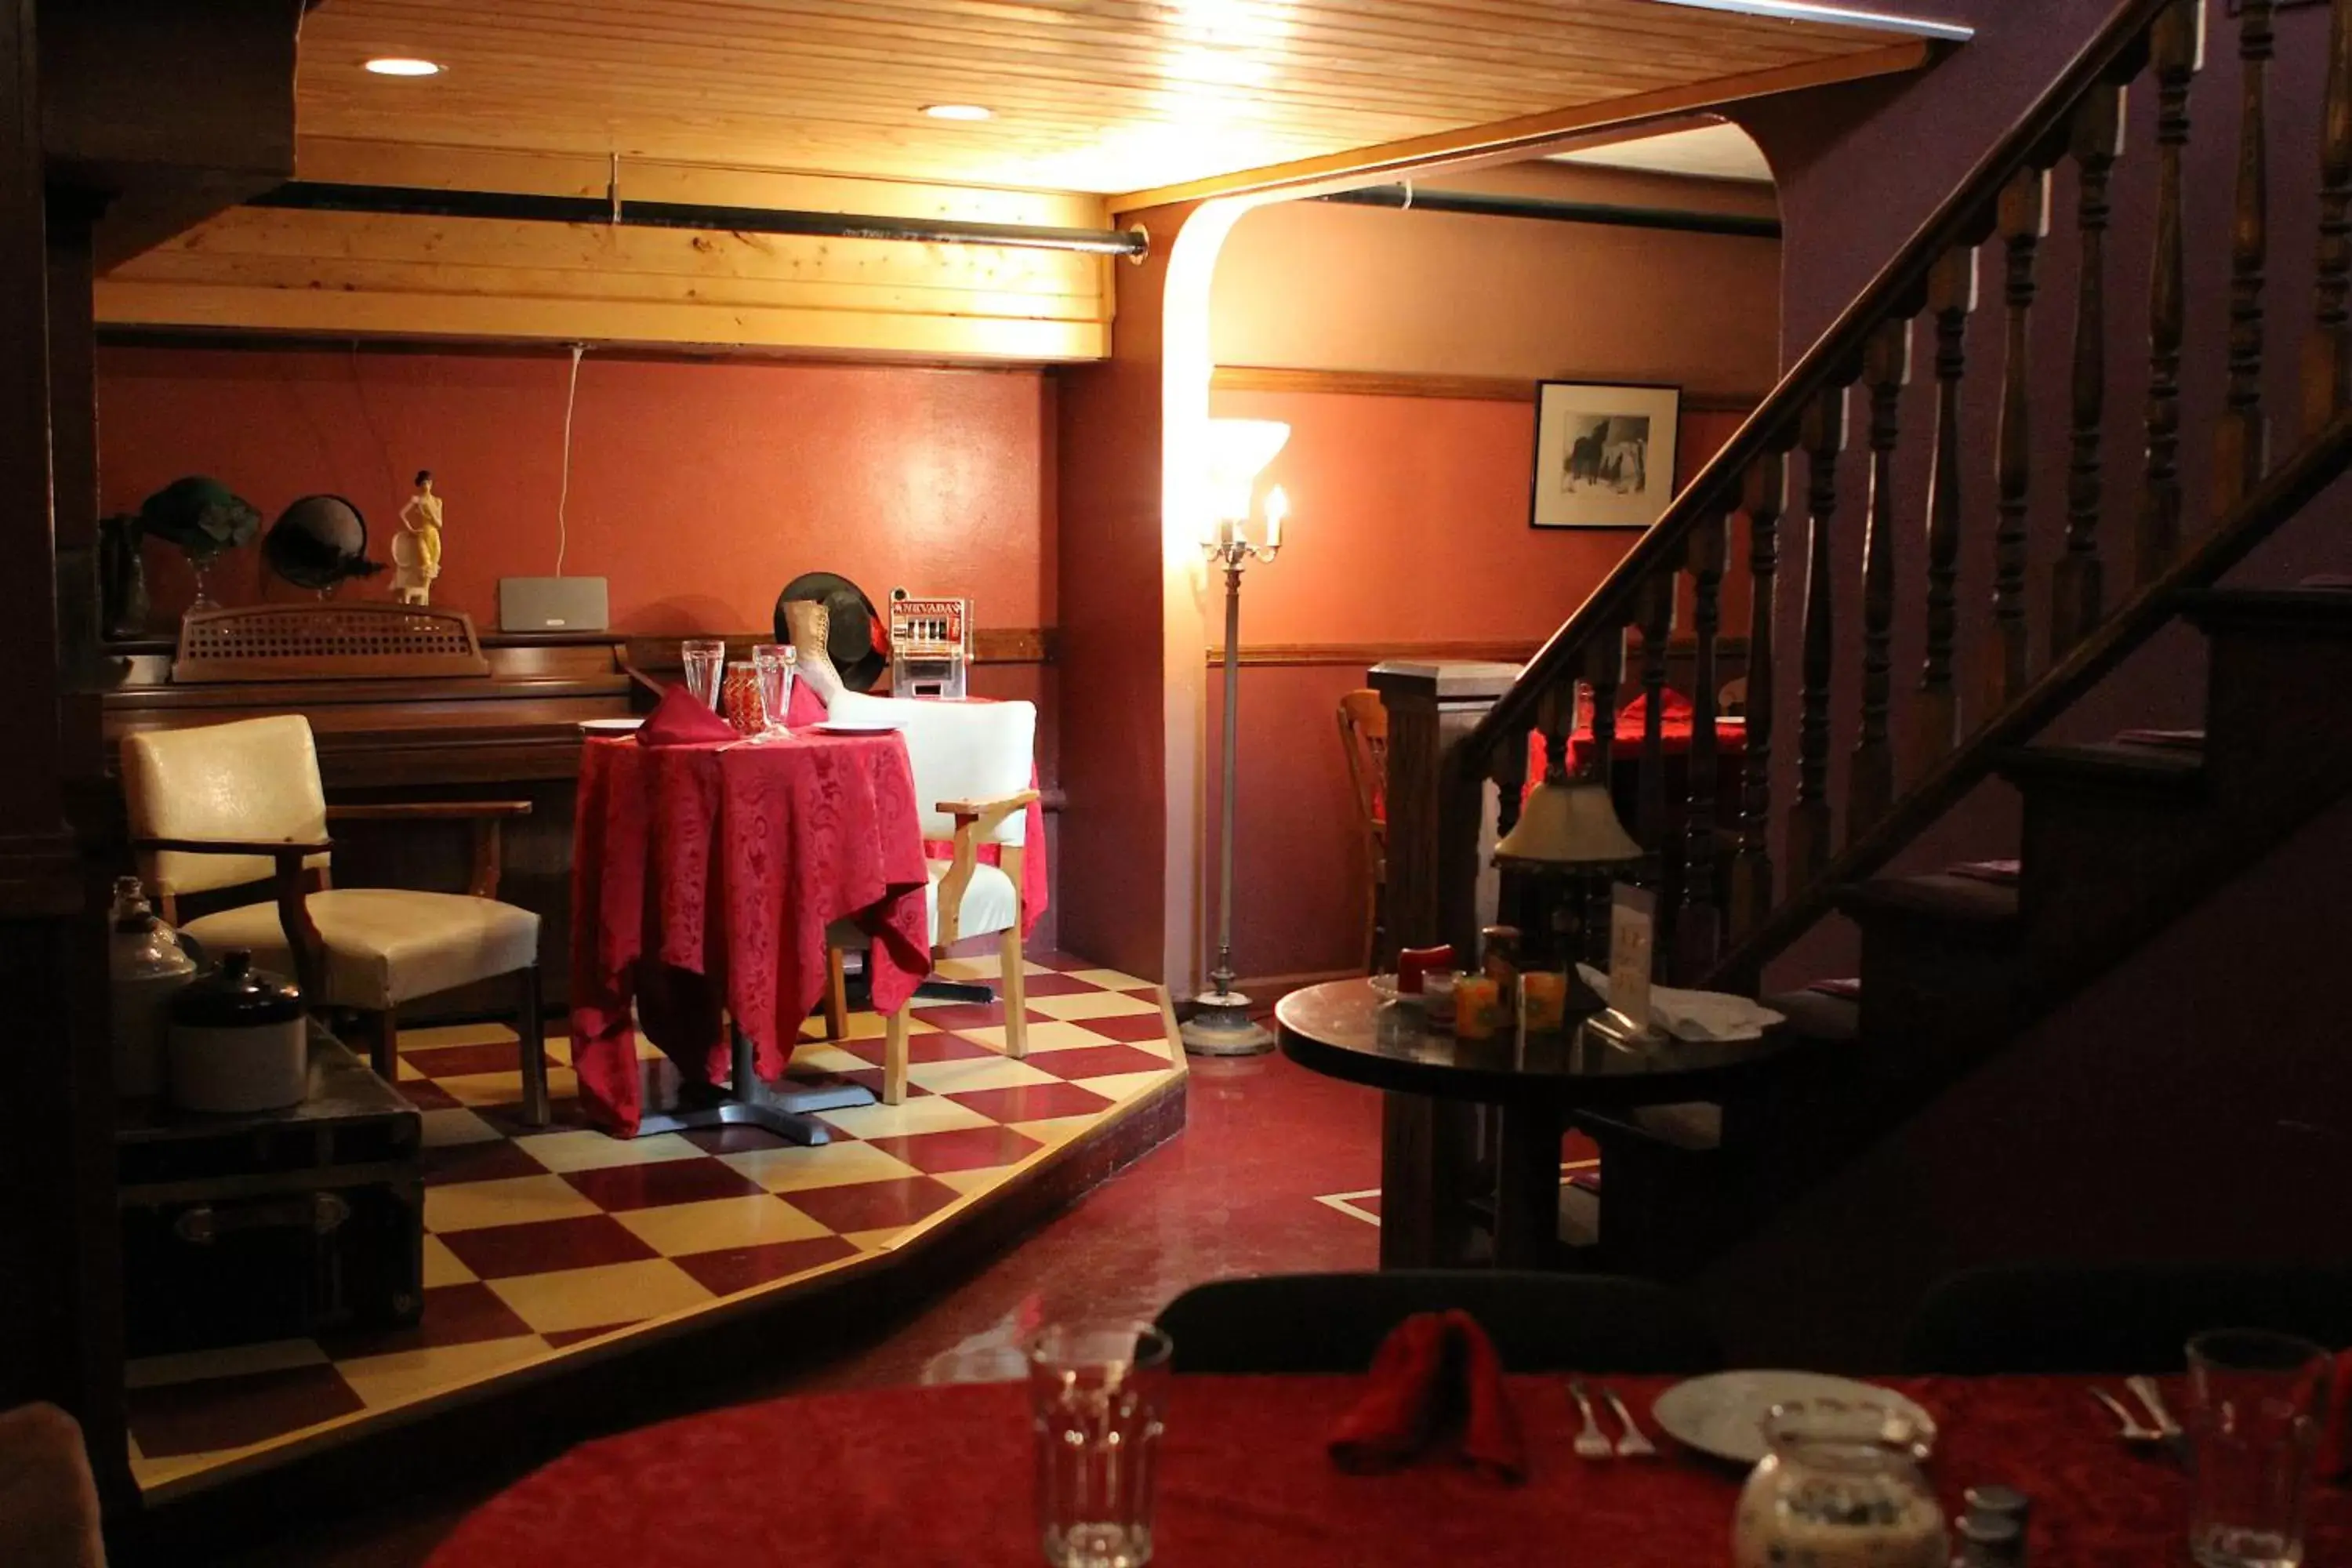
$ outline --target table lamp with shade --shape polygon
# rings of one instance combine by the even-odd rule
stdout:
[[[1570,777],[1567,759],[1570,723],[1554,721],[1544,725],[1546,764],[1543,779],[1527,795],[1515,825],[1495,846],[1494,863],[1501,870],[1540,879],[1559,879],[1568,884],[1563,907],[1572,915],[1577,937],[1568,942],[1563,959],[1568,976],[1569,1011],[1591,1013],[1601,1005],[1576,975],[1576,961],[1586,924],[1584,879],[1639,861],[1643,853],[1618,817],[1608,782],[1609,761],[1596,762],[1599,777]]]
[[[1249,1017],[1250,998],[1235,990],[1231,945],[1237,730],[1239,598],[1244,571],[1252,559],[1271,564],[1280,549],[1288,500],[1279,486],[1268,491],[1261,508],[1255,495],[1257,478],[1288,439],[1290,426],[1277,421],[1217,418],[1209,421],[1207,475],[1208,527],[1202,544],[1207,558],[1225,567],[1224,689],[1222,768],[1223,788],[1220,830],[1218,954],[1207,991],[1194,997],[1194,1014],[1180,1031],[1186,1050],[1198,1054],[1222,1056],[1257,1054],[1272,1049],[1273,1036]],[[1261,537],[1253,541],[1249,530],[1254,515],[1264,518]]]

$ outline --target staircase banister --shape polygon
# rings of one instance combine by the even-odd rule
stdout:
[[[2000,192],[2021,168],[2051,166],[2063,155],[2077,105],[2095,87],[2137,75],[2147,63],[2149,30],[2159,16],[2176,5],[2202,5],[2202,0],[2126,0],[2042,96],[1993,146],[1869,284],[1809,348],[1741,426],[1528,663],[1519,678],[1469,736],[1462,752],[1466,765],[1483,769],[1498,745],[1533,726],[1544,690],[1579,675],[1585,644],[1594,633],[1627,625],[1651,574],[1678,565],[1687,538],[1700,520],[1733,508],[1742,475],[1759,458],[1790,448],[1805,409],[1821,393],[1857,380],[1870,337],[1885,321],[1916,316],[1924,306],[1930,271],[1948,250],[1980,244],[1992,234]]]

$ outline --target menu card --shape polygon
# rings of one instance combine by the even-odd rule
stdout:
[[[1655,892],[1621,883],[1612,885],[1609,1003],[1611,1010],[1624,1020],[1637,1036],[1652,1032],[1651,990],[1656,904]]]

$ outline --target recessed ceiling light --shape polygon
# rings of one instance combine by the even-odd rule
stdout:
[[[965,121],[983,121],[992,118],[993,110],[982,105],[963,103],[942,103],[924,106],[921,111],[925,116],[938,120]]]
[[[423,78],[439,74],[444,68],[438,63],[423,58],[407,57],[379,57],[364,61],[364,68],[371,73],[389,77]]]

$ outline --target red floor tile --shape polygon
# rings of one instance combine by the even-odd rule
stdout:
[[[1024,956],[1027,962],[1057,971],[1079,971],[1102,967],[1098,961],[1059,951],[1029,951]]]
[[[420,1155],[425,1185],[434,1185],[543,1174],[546,1169],[520,1144],[504,1138],[470,1142],[425,1147]]]
[[[152,1458],[244,1446],[363,1409],[362,1402],[331,1366],[320,1365],[128,1390],[129,1423],[142,1452]]]
[[[869,1140],[870,1144],[928,1173],[976,1170],[1015,1163],[1042,1146],[1038,1141],[1003,1126],[945,1131]],[[798,1193],[787,1196],[796,1203]]]
[[[953,1093],[948,1098],[1002,1124],[1097,1113],[1112,1104],[1112,1100],[1069,1082]]]
[[[761,1194],[765,1189],[729,1165],[714,1158],[697,1158],[569,1172],[564,1180],[608,1213]]]
[[[1150,1013],[1082,1019],[1075,1021],[1079,1027],[1113,1041],[1127,1042],[1165,1039],[1168,1032],[1164,1015],[1156,1009]]]
[[[785,1201],[838,1234],[915,1224],[959,1197],[956,1190],[926,1175],[885,1181],[793,1191]]]
[[[908,1058],[910,1063],[930,1063],[947,1060],[978,1058],[1002,1054],[989,1047],[945,1031],[909,1035]],[[884,1061],[886,1043],[881,1037],[835,1043],[842,1049],[878,1068]]]
[[[457,1231],[439,1237],[473,1272],[488,1279],[651,1258],[658,1254],[607,1214]]]
[[[527,1335],[532,1331],[486,1284],[471,1282],[425,1289],[423,1317],[415,1327],[393,1331],[353,1329],[317,1336],[320,1345],[337,1359]]]
[[[704,1287],[721,1296],[753,1288],[856,1253],[856,1246],[835,1236],[686,1256],[672,1260]]]
[[[449,1078],[520,1071],[522,1052],[518,1042],[471,1045],[406,1047],[399,1053],[412,1067],[432,1078]]]
[[[1123,1044],[1108,1044],[1096,1047],[1079,1047],[1037,1052],[1026,1058],[1030,1064],[1068,1081],[1127,1073],[1167,1070],[1171,1064],[1167,1059]]]
[[[1050,974],[1024,976],[1024,994],[1031,997],[1055,996],[1097,992],[1102,988],[1066,973],[1057,973]],[[1002,982],[998,982],[1000,996]]]
[[[915,1009],[914,1016],[941,1030],[950,1031],[968,1028],[1000,1026],[1005,1023],[1004,1005],[1001,1001],[985,1005],[961,1004]],[[1050,1022],[1048,1016],[1030,1008],[1025,1010],[1026,1018],[1033,1023]]]
[[[724,1154],[764,1150],[788,1146],[792,1141],[758,1127],[745,1125],[691,1130],[679,1134],[687,1141],[712,1154]]]
[[[536,1132],[582,1129],[593,1125],[585,1109],[576,1098],[557,1098],[551,1102],[549,1121],[545,1126],[534,1126],[525,1119],[518,1085],[518,1099],[515,1102],[470,1108],[502,1136],[509,1138],[527,1137]]]
[[[397,1083],[394,1087],[411,1105],[420,1111],[448,1109],[459,1106],[461,1102],[431,1080],[404,1079]]]

